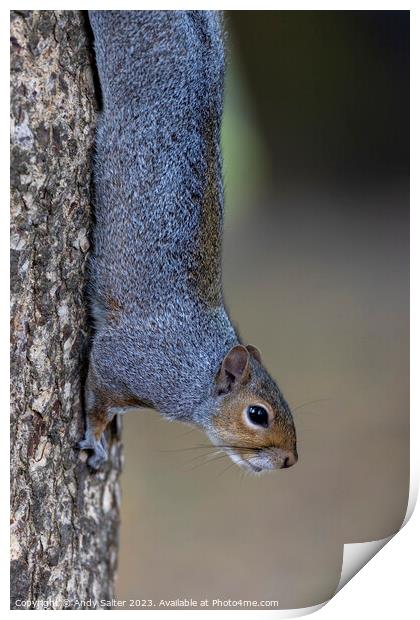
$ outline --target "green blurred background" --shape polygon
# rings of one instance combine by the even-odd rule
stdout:
[[[409,11],[326,12],[236,11],[226,13],[229,63],[223,133],[226,200],[224,279],[227,305],[245,340],[256,344],[295,411],[300,459],[297,467],[256,478],[244,474],[225,459],[207,463],[200,450],[190,449],[206,441],[201,434],[147,411],[129,413],[124,419],[125,466],[122,481],[121,546],[117,592],[120,599],[219,598],[278,599],[280,608],[310,606],[325,600],[333,593],[340,577],[343,543],[377,540],[397,531],[405,515],[409,477]]]

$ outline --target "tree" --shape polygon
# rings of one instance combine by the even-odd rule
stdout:
[[[109,466],[99,474],[90,473],[85,462],[86,456],[73,448],[83,431],[82,388],[89,333],[85,286],[91,220],[90,183],[90,159],[94,135],[96,107],[89,28],[86,15],[80,11],[11,11],[11,22],[11,314],[11,606],[18,609],[31,600],[30,609],[45,602],[48,608],[78,608],[78,601],[107,599],[112,598],[117,556],[119,511],[119,476],[121,464],[121,445],[115,427],[111,433]]]

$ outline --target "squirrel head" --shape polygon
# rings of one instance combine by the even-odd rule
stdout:
[[[234,462],[244,469],[253,473],[259,473],[265,470],[277,469],[289,467],[296,463],[297,459],[295,427],[290,409],[275,382],[263,366],[259,350],[254,346],[235,345],[225,356],[215,379],[214,392],[216,407],[208,434],[214,444],[223,448]]]

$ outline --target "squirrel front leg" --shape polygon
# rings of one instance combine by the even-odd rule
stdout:
[[[112,391],[108,388],[104,388],[96,376],[91,362],[86,382],[85,391],[85,433],[83,439],[77,444],[77,448],[93,452],[86,461],[93,470],[99,470],[108,457],[107,450],[107,443],[105,437],[105,430],[114,417],[134,408],[144,407],[153,408],[153,404],[137,397],[123,389],[119,391]]]
[[[85,408],[86,412],[85,419],[85,433],[84,437],[77,445],[78,449],[94,451],[89,457],[87,463],[93,470],[98,470],[107,458],[107,446],[104,433],[108,425],[112,420],[116,412],[117,399],[113,402],[112,395],[100,390],[94,379],[92,370],[90,368],[87,379],[85,390]]]

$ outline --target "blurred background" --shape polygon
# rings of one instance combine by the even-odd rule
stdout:
[[[117,591],[119,599],[167,599],[174,598],[279,600],[279,608],[314,606],[332,595],[340,578],[343,543],[377,540],[398,531],[406,511],[409,476],[409,11],[322,12],[237,11],[226,13],[229,63],[223,133],[226,197],[224,278],[227,306],[246,341],[256,344],[295,412],[300,460],[295,467],[256,478],[243,473],[226,459],[208,462],[196,446],[207,441],[201,434],[147,411],[129,413],[124,419],[125,466],[122,481],[121,545]]]

